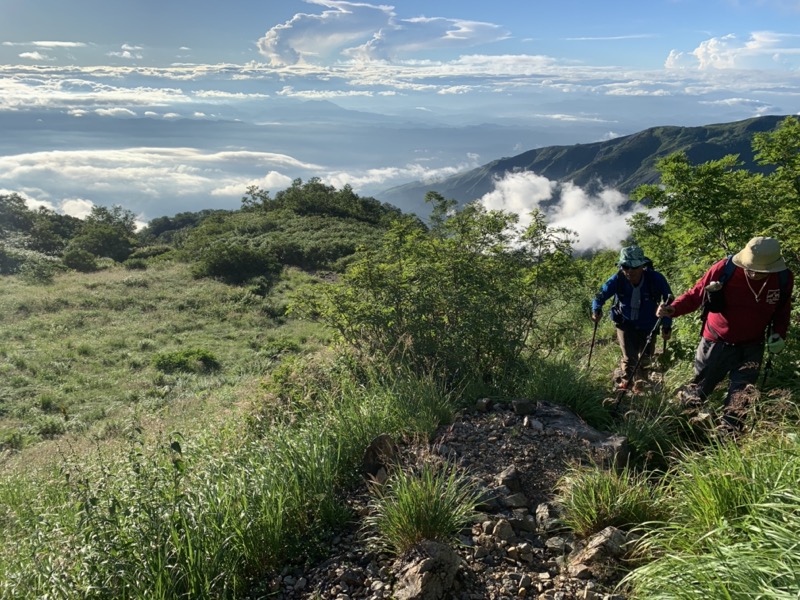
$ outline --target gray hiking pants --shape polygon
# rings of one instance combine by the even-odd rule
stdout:
[[[643,377],[643,369],[650,364],[650,360],[654,354],[656,337],[654,336],[649,347],[645,352],[645,345],[650,332],[631,328],[616,328],[618,342],[622,352],[621,366],[626,382],[632,376]],[[640,355],[642,356],[637,373],[633,373]]]
[[[705,399],[725,377],[729,375],[729,386],[725,401],[726,407],[734,393],[743,389],[749,384],[756,384],[764,350],[763,344],[743,346],[732,345],[721,342],[715,342],[702,338],[697,348],[694,365],[695,373],[693,383],[697,384],[700,397]]]

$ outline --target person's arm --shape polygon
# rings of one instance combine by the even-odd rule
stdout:
[[[658,273],[659,276],[657,280],[661,301],[658,305],[667,304],[674,297],[670,286],[666,278],[660,273]],[[671,337],[672,325],[672,317],[664,315],[666,316],[661,316],[662,320],[662,335],[666,341]]]
[[[605,302],[610,298],[615,295],[617,287],[617,279],[620,273],[616,273],[607,279],[593,299],[591,308],[593,320],[598,320],[602,314],[602,308]]]
[[[678,317],[696,311],[703,303],[704,295],[706,286],[713,281],[718,281],[723,272],[726,258],[714,264],[695,284],[692,288],[681,295],[669,306],[660,306],[657,312],[657,316],[664,317]]]

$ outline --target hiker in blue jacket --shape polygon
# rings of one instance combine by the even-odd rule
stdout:
[[[602,318],[602,307],[608,299],[615,297],[615,301],[610,310],[610,316],[616,327],[618,341],[622,354],[620,373],[616,380],[619,389],[626,389],[635,378],[645,379],[644,368],[654,354],[656,337],[652,336],[649,347],[645,348],[649,334],[656,326],[658,319],[656,311],[660,303],[666,302],[672,291],[665,277],[654,269],[651,262],[640,247],[633,245],[621,249],[618,264],[619,270],[604,283],[592,302],[592,321],[597,322]],[[662,336],[665,341],[671,337],[672,319],[664,316],[661,321]],[[639,362],[638,372],[633,373]]]

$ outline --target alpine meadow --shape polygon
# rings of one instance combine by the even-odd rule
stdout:
[[[708,398],[708,420],[694,419],[675,398],[691,377],[701,315],[683,316],[657,355],[658,384],[610,402],[611,375],[620,357],[611,320],[592,324],[589,304],[599,286],[617,267],[617,250],[576,252],[576,232],[552,225],[536,210],[527,219],[428,189],[418,200],[429,212],[423,217],[312,178],[273,194],[251,186],[237,210],[202,210],[155,218],[140,230],[130,209],[95,206],[83,221],[45,208],[31,209],[17,193],[0,194],[0,530],[0,599],[231,599],[284,597],[264,583],[286,577],[298,566],[324,563],[333,541],[346,527],[354,527],[384,555],[400,559],[430,540],[457,547],[473,525],[486,521],[487,494],[465,464],[420,451],[418,464],[390,464],[386,480],[364,478],[363,458],[375,439],[388,435],[405,449],[425,447],[439,431],[488,401],[507,408],[520,399],[557,404],[594,428],[625,440],[627,459],[607,464],[585,460],[566,465],[551,493],[561,529],[582,541],[612,526],[627,534],[624,554],[595,597],[640,599],[797,598],[800,593],[800,383],[799,312],[794,306],[786,349],[768,357],[752,395],[745,432],[723,437],[713,426],[725,395],[721,387]],[[750,153],[697,161],[673,145],[648,174],[631,166],[631,200],[649,209],[630,213],[628,243],[640,245],[677,294],[689,289],[712,264],[739,251],[754,235],[777,238],[790,271],[800,271],[800,122],[791,115],[749,136]],[[376,598],[397,597],[398,574],[382,573],[386,586],[369,591]],[[312,583],[292,597],[318,598]],[[368,495],[366,510],[354,509],[353,496]]]

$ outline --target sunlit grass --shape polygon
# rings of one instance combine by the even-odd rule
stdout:
[[[399,556],[424,540],[451,542],[462,529],[470,523],[475,514],[475,508],[481,498],[481,488],[452,462],[425,460],[419,465],[413,465],[405,469],[396,468],[385,484],[373,486],[374,495],[371,505],[371,513],[364,524],[371,529],[378,545]]]
[[[341,381],[337,389],[323,388],[302,411],[291,409],[287,416],[250,426],[233,417],[204,432],[150,436],[139,430],[124,431],[126,443],[113,453],[104,445],[93,454],[66,455],[59,469],[40,474],[16,475],[0,480],[0,517],[6,542],[0,552],[0,597],[37,598],[58,593],[63,597],[83,597],[90,591],[99,597],[170,598],[235,597],[242,594],[254,576],[277,570],[288,560],[313,556],[326,532],[350,518],[340,495],[360,478],[360,460],[368,442],[385,432],[399,439],[429,434],[452,414],[447,400],[430,381],[399,376],[393,386],[387,378]]]
[[[800,591],[800,553],[800,498],[797,493],[797,482],[800,475],[800,451],[796,425],[787,424],[784,432],[772,431],[757,434],[741,443],[713,443],[702,452],[687,454],[678,460],[670,477],[666,493],[669,518],[642,538],[639,550],[643,564],[628,576],[626,582],[639,598],[795,598]]]
[[[287,292],[309,278],[290,270],[271,296],[261,297],[244,287],[229,286],[212,280],[191,278],[185,265],[168,263],[133,272],[118,266],[90,274],[59,274],[51,285],[31,285],[16,277],[5,277],[0,295],[0,324],[5,332],[0,345],[0,447],[20,449],[66,434],[108,436],[107,419],[136,420],[136,413],[168,412],[171,406],[213,395],[234,396],[236,389],[264,376],[284,358],[274,351],[275,340],[291,340],[290,353],[301,353],[327,342],[326,334],[317,326],[280,317]],[[154,364],[156,356],[189,350],[208,352],[219,362],[219,370],[191,373],[161,373]],[[230,404],[219,409],[230,410]]]

